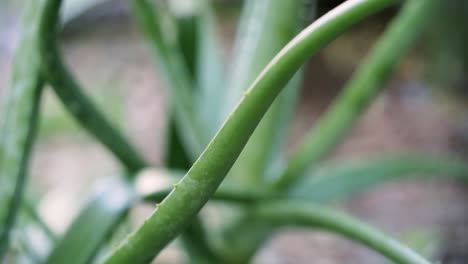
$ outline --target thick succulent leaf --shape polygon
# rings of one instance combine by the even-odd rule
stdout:
[[[177,27],[178,43],[183,60],[191,79],[191,90],[193,93],[193,99],[196,103],[195,110],[205,126],[203,127],[204,133],[213,136],[218,128],[218,121],[221,105],[221,98],[224,91],[222,84],[222,68],[221,49],[216,30],[216,22],[215,15],[210,5],[210,1],[200,0],[191,0],[189,5],[193,7],[189,10],[173,10],[174,16]],[[179,130],[175,119],[177,116],[174,112],[169,119],[169,123],[167,135],[169,143],[166,152],[166,163],[171,168],[188,169],[194,160],[190,156],[182,137],[184,132]],[[184,3],[187,4],[187,2],[176,0],[170,2]],[[175,84],[173,80],[170,84]]]
[[[192,159],[186,150],[176,125],[176,121],[174,119],[174,114],[171,114],[168,122],[168,127],[166,133],[166,140],[167,144],[165,147],[165,166],[171,169],[182,169],[186,170],[190,167],[192,163]]]
[[[39,36],[39,22],[41,13],[44,9],[45,0],[27,1],[23,19],[22,36],[15,57],[11,87],[7,92],[6,99],[3,103],[0,121],[0,215],[2,237],[0,242],[1,252],[6,251],[8,234],[13,226],[16,213],[21,202],[23,187],[27,172],[27,163],[31,146],[34,138],[34,134],[39,108],[40,91],[44,83],[40,73]],[[88,9],[104,1],[100,0],[77,1],[73,0],[68,0],[65,9],[65,15],[61,17],[64,24]]]
[[[214,11],[208,1],[203,1],[204,5],[202,5],[200,17],[197,22],[197,53],[196,78],[198,101],[198,110],[206,126],[207,133],[212,137],[221,125],[219,123],[222,106],[222,100],[219,99],[224,97],[226,92],[226,88],[224,84],[224,71],[223,52],[217,32],[217,19]]]
[[[198,93],[198,88],[196,84],[197,74],[197,65],[199,60],[198,47],[200,35],[198,28],[200,25],[202,7],[201,0],[193,0],[187,1],[173,0],[168,2],[172,4],[170,10],[174,20],[177,31],[177,45],[180,50],[180,55],[189,76],[191,93],[194,95]],[[166,166],[172,169],[189,169],[195,157],[190,157],[189,151],[183,142],[183,138],[184,131],[178,129],[175,110],[173,110],[168,121],[168,129],[166,138],[168,143],[166,147]],[[187,5],[192,8],[184,8]],[[175,84],[173,80],[170,84]]]
[[[150,261],[187,226],[215,192],[234,163],[265,113],[276,97],[288,82],[307,60],[321,48],[332,40],[339,34],[357,22],[380,10],[393,4],[395,0],[377,0],[367,1],[351,0],[349,4],[335,10],[305,29],[283,48],[264,70],[244,95],[242,99],[226,120],[223,125],[191,168],[173,190],[137,230],[130,234],[124,242],[103,263],[146,263]]]
[[[303,1],[286,1],[261,0],[245,2],[238,36],[234,51],[234,59],[231,71],[231,77],[228,82],[227,93],[223,107],[223,114],[222,119],[226,117],[261,71],[283,46],[296,35],[305,21],[302,15],[305,8]],[[275,101],[260,123],[231,171],[232,179],[241,185],[249,185],[253,182],[259,183],[267,168],[276,158],[285,134],[292,111],[295,107],[297,93],[300,85],[300,72],[288,85]]]
[[[335,148],[345,138],[368,107],[384,88],[395,68],[427,26],[437,9],[437,1],[408,1],[396,18],[390,23],[383,36],[379,38],[372,50],[344,87],[342,92],[337,96],[327,112],[318,120],[313,129],[309,131],[292,155],[286,167],[274,184],[274,188],[278,190],[284,190],[301,177],[311,168],[319,162]],[[352,1],[347,1],[344,5],[353,5]],[[370,4],[376,1],[369,1]]]
[[[383,87],[399,60],[405,53],[430,19],[431,11],[435,11],[437,1],[408,1],[398,16],[394,19],[362,65],[356,72],[346,86],[343,93],[337,98],[325,115],[307,136],[303,143],[298,145],[298,149],[292,156],[286,168],[272,185],[273,192],[283,192],[309,168],[315,165],[343,139],[352,126]],[[351,0],[344,3],[328,13],[311,25],[308,29],[327,24],[327,20],[347,9],[364,11],[377,6],[384,6],[396,3],[396,1],[355,1]],[[242,237],[254,233],[247,227],[240,226],[231,233],[232,244],[237,244],[239,247],[249,249],[243,253],[247,259],[255,250],[259,246],[258,239],[251,239],[247,241]],[[270,72],[264,71],[256,82],[257,83]],[[279,60],[275,58],[269,66],[275,66],[279,64]],[[280,54],[284,54],[285,50],[281,50]],[[293,40],[294,45],[299,43]],[[298,36],[303,36],[303,32]],[[249,242],[251,246],[246,246]]]
[[[314,201],[327,202],[332,200],[345,199],[351,195],[371,188],[374,186],[406,177],[411,177],[416,179],[423,178],[438,178],[443,179],[449,177],[455,177],[464,179],[468,179],[468,166],[465,161],[456,159],[449,157],[431,157],[420,155],[395,155],[358,161],[336,162],[324,165],[311,173],[311,177],[307,177],[293,187],[288,195],[290,197],[314,200]]]
[[[175,123],[178,129],[178,134],[191,160],[195,160],[203,150],[209,140],[208,136],[205,132],[201,118],[196,113],[195,109],[193,85],[189,69],[186,63],[177,38],[177,26],[175,20],[162,5],[162,2],[157,2],[157,8],[154,8],[153,3],[147,0],[132,0],[133,12],[140,27],[148,42],[156,63],[160,70],[164,75],[164,80],[167,84],[170,101],[171,110],[173,110]]]
[[[106,242],[111,233],[125,216],[136,197],[131,187],[126,182],[118,181],[104,181],[100,183],[92,197],[80,212],[59,242],[58,242],[45,262],[49,264],[85,264],[91,262],[104,242]]]
[[[47,1],[39,22],[39,45],[41,69],[44,80],[49,83],[67,111],[69,111],[82,127],[87,130],[115,156],[129,172],[126,176],[132,177],[138,171],[147,166],[146,163],[135,148],[130,143],[119,130],[116,129],[113,125],[86,94],[82,90],[79,83],[74,77],[63,60],[62,55],[57,42],[57,35],[59,26],[60,8],[63,1],[60,0],[56,1]]]
[[[200,91],[206,90],[206,88],[197,86],[200,73],[199,64],[204,61],[207,54],[203,54],[204,50],[200,45],[211,44],[201,42],[207,38],[206,34],[212,34],[215,32],[210,32],[208,26],[212,26],[205,21],[208,14],[206,11],[210,7],[206,1],[202,0],[195,0],[187,1],[173,0],[169,2],[173,4],[172,12],[177,26],[177,30],[178,42],[183,59],[190,75],[191,83],[191,89],[194,96],[193,101],[195,101],[195,95],[200,95]],[[217,263],[216,255],[209,244],[209,237],[205,230],[202,220],[197,216],[180,236],[182,242],[193,263]],[[190,150],[183,143],[183,137],[184,131],[181,131],[177,125],[177,117],[176,113],[172,113],[169,122],[168,141],[169,143],[166,150],[166,164],[171,169],[181,169],[188,170],[193,162],[193,158],[189,156]],[[204,134],[214,134],[214,131],[209,132],[208,128],[214,125],[209,123],[205,117],[204,123],[208,125],[204,127]],[[196,114],[203,119],[200,111]],[[200,108],[195,103],[195,111]],[[209,97],[212,101],[217,99],[210,96]],[[205,61],[204,66],[210,66]],[[187,10],[186,5],[192,7]],[[211,111],[217,113],[216,108]]]
[[[39,0],[31,3],[25,12],[23,22],[22,36],[14,59],[13,74],[11,87],[7,92],[6,100],[1,113],[0,136],[0,227],[1,234],[0,239],[0,259],[8,248],[9,234],[15,222],[17,212],[21,204],[27,172],[27,166],[31,149],[34,139],[37,122],[42,81],[40,74],[40,68],[38,42],[38,22],[45,1]]]
[[[223,114],[230,110],[241,97],[246,90],[265,66],[288,41],[294,37],[314,10],[315,1],[288,1],[261,0],[257,1],[245,1],[238,35],[234,51],[234,60],[223,110]],[[297,96],[302,82],[302,71],[299,71],[287,85],[276,99],[261,121],[233,167],[223,186],[234,185],[247,189],[253,188],[266,180],[264,176],[281,164],[283,146],[287,132],[296,103]],[[229,257],[239,262],[245,262],[244,253],[254,248],[250,245],[261,243],[268,234],[270,229],[258,224],[248,216],[244,216],[223,228],[223,237],[227,242],[229,250],[225,250]],[[240,237],[236,235],[238,229],[249,229]]]
[[[337,211],[308,202],[303,202],[284,200],[286,201],[273,202],[262,204],[253,213],[266,222],[281,226],[287,225],[302,226],[332,232],[366,246],[374,251],[379,253],[395,263],[404,264],[431,264],[426,260],[414,251],[408,247],[364,223],[347,215]]]

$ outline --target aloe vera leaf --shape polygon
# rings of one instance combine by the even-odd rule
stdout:
[[[173,0],[168,3],[175,5],[171,10],[174,14],[174,18],[177,28],[177,38],[184,63],[189,72],[191,84],[191,90],[194,97],[199,94],[200,87],[197,86],[198,78],[198,63],[204,59],[199,52],[198,46],[201,38],[206,37],[201,35],[206,32],[201,28],[208,25],[200,23],[203,18],[206,14],[203,10],[209,7],[207,2],[200,0],[193,0],[183,3],[179,0]],[[182,233],[180,237],[183,245],[187,252],[192,263],[215,263],[219,262],[210,242],[209,234],[205,232],[202,219],[196,216],[192,222]],[[183,136],[184,132],[177,128],[177,114],[173,111],[169,120],[169,130],[167,135],[169,143],[166,152],[166,163],[170,169],[181,169],[188,170],[193,161],[189,155],[190,151],[183,143]],[[189,9],[184,8],[181,4],[192,7]],[[196,105],[194,110],[199,110]],[[196,97],[192,99],[196,102]]]
[[[176,26],[172,18],[158,8],[154,8],[152,3],[147,0],[131,0],[133,13],[145,37],[149,42],[151,51],[160,70],[164,74],[168,89],[171,105],[174,112],[174,119],[182,142],[191,160],[195,160],[203,150],[209,140],[204,128],[201,118],[195,114],[194,95],[190,76],[190,72],[186,65],[175,34]]]
[[[181,181],[177,184],[173,190],[138,229],[128,236],[123,242],[104,262],[108,264],[113,263],[145,263],[150,261],[173,239],[185,228],[214,193],[232,166],[263,116],[281,90],[305,62],[321,48],[332,40],[339,34],[364,18],[394,3],[393,0],[364,1],[350,1],[318,20],[303,31],[287,45],[277,55],[259,76],[227,119],[222,127],[201,155]]]
[[[343,140],[356,122],[383,88],[400,60],[406,53],[423,30],[437,8],[437,1],[407,1],[403,9],[396,18],[389,26],[384,35],[380,38],[371,52],[345,86],[343,91],[335,100],[330,108],[310,132],[306,135],[304,140],[294,152],[286,167],[274,184],[275,189],[286,189],[306,172],[310,168],[314,166]]]
[[[93,195],[83,208],[62,237],[55,246],[44,263],[51,264],[83,264],[90,263],[97,253],[100,247],[108,238],[127,213],[129,208],[136,201],[136,195],[131,187],[127,182],[120,181],[106,182],[101,183],[102,187],[98,187]]]
[[[429,264],[431,263],[408,247],[358,220],[337,211],[321,206],[306,202],[291,201],[285,200],[286,201],[272,202],[259,205],[254,211],[254,214],[265,221],[279,226],[290,225],[309,227],[315,229],[324,230],[335,233],[366,246],[371,249],[379,253],[395,263],[404,264]]]
[[[258,1],[248,1],[244,3],[237,40],[234,50],[234,58],[231,71],[232,73],[228,81],[226,98],[223,108],[224,118],[235,105],[260,72],[282,47],[294,37],[304,23],[304,19],[301,15],[305,6],[302,1],[286,1],[260,0]],[[263,181],[261,177],[278,154],[280,149],[276,147],[284,141],[284,132],[290,118],[279,119],[282,114],[291,113],[295,106],[295,100],[289,100],[297,95],[300,84],[300,72],[296,77],[286,86],[267,112],[255,131],[230,172],[229,181],[233,180],[235,184],[248,186]],[[282,136],[276,136],[281,131]]]
[[[198,70],[197,66],[199,61],[203,59],[199,53],[199,45],[202,31],[199,27],[204,26],[200,22],[205,14],[201,12],[207,5],[201,0],[191,0],[188,2],[183,2],[179,0],[173,0],[168,3],[172,3],[173,8],[170,8],[175,25],[177,28],[177,43],[181,57],[190,79],[190,91],[194,98],[192,99],[195,101],[201,87],[197,86]],[[166,163],[169,168],[184,169],[189,169],[195,157],[191,157],[182,140],[184,131],[179,130],[177,124],[177,116],[173,111],[170,115],[167,134],[166,138],[168,142],[166,149]],[[152,45],[163,46],[161,43],[155,43]],[[185,5],[191,7],[186,9]],[[194,105],[194,110],[198,108]],[[160,47],[159,49],[164,49],[164,47]],[[175,93],[170,96],[176,96]],[[164,64],[162,61],[160,64]]]
[[[58,29],[59,9],[62,1],[58,1],[47,1],[44,11],[41,15],[39,26],[39,47],[41,58],[41,68],[44,78],[52,87],[65,107],[76,119],[82,126],[86,129],[119,159],[128,171],[127,176],[132,177],[137,172],[147,166],[144,160],[126,139],[115,129],[87,96],[82,91],[79,85],[67,68],[63,61],[56,41]]]
[[[2,205],[0,209],[1,232],[0,237],[0,259],[4,257],[9,245],[10,233],[14,226],[24,192],[24,187],[26,180],[28,162],[35,137],[40,100],[41,88],[43,84],[40,73],[40,62],[37,38],[38,38],[38,27],[37,23],[44,3],[43,1],[36,1],[29,5],[23,16],[23,26],[21,40],[14,59],[12,83],[7,95],[2,114],[0,130],[0,173]]]
[[[272,185],[275,193],[285,190],[305,173],[307,169],[317,165],[321,158],[334,148],[344,137],[369,104],[383,87],[384,82],[388,79],[394,67],[409,48],[431,17],[433,11],[437,9],[437,1],[408,1],[404,8],[379,40],[376,46],[345,88],[343,94],[338,97],[331,108],[308,135],[304,141],[295,152],[289,162],[287,167],[277,180]],[[260,237],[256,240],[249,235],[255,233],[261,234],[260,228],[245,226],[242,232],[235,229],[232,236],[232,243],[246,250],[245,256],[253,253],[256,246],[264,240]],[[351,6],[359,2],[347,1],[340,7]],[[268,227],[264,227],[265,231],[262,233],[267,233]],[[233,254],[239,256],[243,254],[238,252]],[[244,235],[251,238],[247,240]]]
[[[197,23],[197,33],[199,37],[197,39],[197,45],[196,84],[198,88],[197,91],[198,112],[206,125],[206,133],[211,137],[215,134],[220,125],[219,121],[222,107],[222,102],[221,98],[225,97],[226,89],[224,82],[224,69],[223,52],[221,42],[218,36],[216,26],[218,23],[217,17],[209,0],[202,0],[201,12]]]
[[[468,179],[468,167],[465,161],[456,159],[452,157],[433,156],[410,154],[394,154],[381,157],[370,158],[363,161],[348,161],[339,163],[335,162],[323,165],[313,172],[314,176],[305,178],[292,188],[288,194],[288,197],[305,199],[320,202],[329,202],[335,200],[342,200],[354,194],[386,182],[404,178],[439,178],[443,179],[447,177],[456,178]]]

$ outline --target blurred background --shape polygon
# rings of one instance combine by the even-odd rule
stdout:
[[[451,1],[443,15],[436,19],[431,29],[400,64],[384,93],[375,101],[347,139],[329,159],[342,160],[364,158],[377,154],[401,152],[422,153],[445,153],[465,157],[468,153],[468,81],[465,64],[468,60],[466,45],[468,4],[462,1]],[[167,100],[164,87],[150,58],[148,48],[129,13],[128,0],[99,1],[67,0],[67,14],[73,19],[66,24],[61,37],[63,53],[69,66],[100,108],[131,140],[153,165],[162,165],[165,131],[167,124]],[[468,189],[465,183],[448,179],[443,181],[425,180],[405,180],[382,185],[354,196],[342,205],[347,211],[410,245],[424,254],[435,255],[445,263],[468,263]],[[41,118],[38,142],[34,148],[28,191],[35,194],[41,215],[57,234],[63,232],[78,211],[96,178],[104,176],[116,176],[120,169],[112,156],[73,121],[51,92],[47,90]],[[397,10],[389,10],[359,24],[330,44],[308,63],[299,106],[295,115],[288,146],[292,149],[305,132],[309,130],[362,60]],[[386,263],[383,259],[370,251],[336,236],[320,232],[292,229],[277,234],[255,257],[255,263]],[[25,0],[1,0],[0,5],[0,97],[9,86],[12,57],[19,37],[20,16]],[[224,46],[224,55],[229,63],[242,1],[218,1],[214,2],[218,21],[218,32]],[[180,263],[185,257],[171,247],[158,258],[157,263]],[[320,1],[318,14],[322,14],[342,1]],[[131,213],[136,223],[152,209],[141,206]]]

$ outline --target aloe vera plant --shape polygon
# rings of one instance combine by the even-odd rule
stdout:
[[[247,263],[271,234],[283,226],[291,225],[326,230],[350,239],[371,249],[396,263],[419,264],[430,262],[408,247],[371,227],[326,205],[385,181],[411,175],[442,175],[467,178],[468,168],[464,161],[448,157],[401,154],[358,162],[335,165],[321,162],[343,139],[383,88],[398,63],[412,45],[436,12],[442,1],[348,0],[307,26],[315,8],[316,1],[288,1],[262,0],[245,2],[233,55],[232,66],[224,73],[222,69],[224,62],[216,32],[216,18],[209,0],[192,0],[193,10],[188,14],[178,14],[162,1],[131,0],[132,12],[168,90],[170,106],[166,173],[173,177],[174,184],[145,194],[137,192],[134,183],[140,172],[150,166],[126,138],[108,120],[85,93],[63,60],[58,41],[62,0],[28,1],[24,22],[23,36],[17,52],[12,83],[2,116],[0,135],[0,172],[2,203],[0,214],[0,260],[7,254],[19,209],[24,207],[51,238],[52,247],[46,258],[35,261],[46,263],[149,263],[173,240],[179,236],[192,263]],[[57,240],[27,202],[24,191],[29,155],[34,142],[34,133],[44,84],[48,84],[77,122],[122,164],[121,181],[106,182],[107,188],[94,192],[63,236]],[[301,83],[301,67],[326,45],[352,26],[384,9],[399,4],[401,8],[361,65],[326,112],[289,158],[284,155],[285,139]],[[104,247],[132,207],[139,203],[155,204],[154,210],[141,225],[124,239],[116,249]],[[220,214],[231,209],[235,216],[225,222],[221,234],[213,232],[198,213],[210,201],[241,205],[235,209],[220,208]]]

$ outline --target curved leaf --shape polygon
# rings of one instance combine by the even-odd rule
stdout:
[[[274,184],[276,189],[286,189],[305,173],[307,169],[315,165],[337,145],[347,134],[368,106],[383,88],[385,83],[402,57],[412,45],[417,36],[421,33],[436,9],[439,1],[434,0],[426,1],[408,1],[397,17],[390,25],[383,36],[379,39],[372,51],[344,88],[344,91],[335,100],[329,111],[320,119],[313,129],[306,136],[304,140],[295,151],[288,163],[287,167]],[[347,1],[350,5],[352,1]]]
[[[0,238],[0,260],[4,255],[9,245],[9,234],[15,223],[17,213],[21,204],[26,179],[28,162],[32,146],[34,141],[39,109],[41,89],[43,83],[40,72],[40,61],[38,43],[38,22],[43,9],[44,1],[38,0],[30,4],[24,15],[21,41],[15,55],[11,88],[8,92],[1,118],[0,131],[0,195],[2,204],[0,208],[1,233]]]
[[[176,29],[174,21],[160,10],[154,8],[152,3],[147,0],[132,0],[133,12],[144,35],[150,44],[151,51],[157,62],[160,69],[167,78],[164,80],[168,83],[171,105],[174,111],[176,125],[178,128],[179,135],[191,159],[195,160],[200,154],[209,140],[203,129],[201,118],[195,114],[195,107],[193,98],[194,94],[190,77],[190,72],[186,65],[174,32]]]
[[[392,4],[394,0],[380,0],[364,1],[348,1],[347,4],[326,15],[307,28],[289,43],[271,62],[244,95],[241,101],[227,119],[224,124],[202,154],[189,171],[173,190],[138,230],[131,234],[111,256],[104,263],[144,263],[149,261],[155,256],[187,225],[214,193],[237,158],[262,117],[281,90],[300,67],[312,55],[346,29],[366,17]]]
[[[343,199],[353,194],[370,188],[376,185],[406,177],[426,178],[441,177],[459,177],[464,179],[468,179],[468,166],[465,161],[447,157],[434,157],[419,155],[395,155],[367,159],[364,161],[344,162],[327,164],[320,167],[309,177],[305,178],[296,185],[294,185],[287,196],[293,198],[309,199],[322,202],[327,202],[332,200]]]
[[[125,175],[131,176],[146,166],[146,162],[123,136],[108,121],[105,117],[82,91],[77,82],[67,68],[62,60],[56,40],[58,28],[59,8],[62,2],[61,0],[55,1],[46,1],[45,9],[40,18],[39,29],[40,36],[39,41],[39,46],[41,58],[41,66],[44,78],[52,87],[68,111],[76,118],[79,123],[93,135],[119,159],[129,172]]]
[[[286,225],[300,225],[317,229],[330,231],[364,245],[386,257],[396,263],[403,264],[430,264],[429,262],[412,250],[393,239],[383,234],[377,230],[357,220],[346,215],[327,208],[312,204],[308,202],[296,202],[287,201],[273,202],[259,205],[254,212],[255,216],[267,222],[281,226]]]
[[[234,51],[235,55],[227,88],[227,93],[223,107],[223,118],[227,116],[261,71],[283,46],[289,42],[300,30],[305,22],[301,15],[306,7],[302,1],[287,1],[259,0],[245,2],[237,41]],[[284,142],[286,129],[295,105],[301,78],[300,72],[288,84],[269,109],[251,137],[232,169],[230,173],[229,181],[233,180],[236,184],[246,186],[264,181],[263,176],[274,160],[278,158],[280,148]]]
[[[126,182],[116,181],[113,182],[103,181],[95,192],[92,197],[80,212],[79,216],[75,219],[64,235],[56,245],[44,263],[51,264],[83,264],[90,263],[98,251],[100,247],[107,239],[111,233],[124,217],[135,200],[136,196],[131,187]]]

